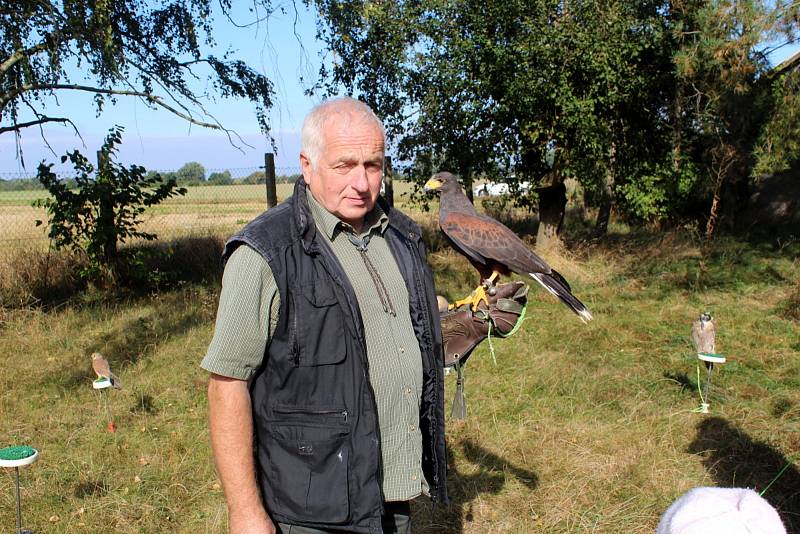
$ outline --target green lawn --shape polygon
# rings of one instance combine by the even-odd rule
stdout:
[[[653,533],[660,515],[679,494],[697,485],[750,486],[762,491],[788,462],[790,466],[764,496],[781,511],[789,531],[800,532],[800,389],[800,288],[800,246],[720,238],[704,260],[694,239],[683,234],[639,235],[613,235],[598,244],[576,244],[569,251],[547,255],[596,317],[586,326],[534,284],[524,325],[511,339],[493,339],[496,366],[485,342],[473,354],[466,369],[467,421],[448,421],[451,507],[433,510],[422,500],[413,508],[419,533],[546,532]],[[187,285],[145,297],[110,299],[87,296],[49,310],[34,308],[0,310],[0,445],[26,443],[40,449],[41,461],[22,471],[26,525],[37,532],[223,532],[226,519],[224,500],[212,467],[206,427],[205,374],[198,365],[212,334],[218,287]],[[689,339],[690,324],[702,310],[710,310],[717,322],[719,351],[730,359],[714,375],[709,415],[698,414],[696,362]],[[430,257],[440,292],[452,299],[467,292],[475,277],[464,260],[435,245]],[[90,355],[95,349],[107,355],[125,387],[110,394],[119,432],[108,434],[101,397],[91,387]],[[0,474],[0,525],[14,525],[11,475]],[[447,377],[447,414],[454,391],[454,375]]]

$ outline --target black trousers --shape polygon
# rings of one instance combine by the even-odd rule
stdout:
[[[409,501],[384,502],[384,514],[382,517],[382,526],[384,534],[412,534],[411,526],[410,505]],[[347,531],[316,528],[278,523],[277,526],[279,534],[345,534]]]

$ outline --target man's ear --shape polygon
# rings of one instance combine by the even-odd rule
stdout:
[[[309,179],[311,172],[311,163],[309,159],[306,155],[301,152],[299,156],[301,170],[305,183],[309,185]]]

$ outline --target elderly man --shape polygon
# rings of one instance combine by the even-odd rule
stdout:
[[[441,332],[433,283],[417,224],[379,199],[384,159],[383,124],[365,104],[351,98],[338,98],[317,106],[304,120],[300,160],[303,174],[289,199],[255,219],[228,241],[224,253],[226,264],[214,337],[201,366],[211,373],[208,392],[211,439],[215,462],[226,495],[231,533],[410,532],[409,501],[424,493],[440,504],[447,501],[444,430]]]

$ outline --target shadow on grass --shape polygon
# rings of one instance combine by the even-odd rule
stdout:
[[[50,374],[44,384],[69,390],[85,386],[93,377],[90,370],[88,355],[94,352],[99,352],[105,356],[113,370],[120,371],[124,366],[133,364],[155,351],[159,344],[173,337],[182,335],[196,326],[208,323],[213,320],[213,310],[197,305],[186,306],[174,300],[182,298],[181,292],[176,292],[165,298],[152,301],[152,310],[126,320],[118,320],[84,349],[86,356],[86,366],[75,366],[73,362],[68,362],[56,372]],[[103,304],[94,304],[100,309]]]
[[[692,393],[697,392],[698,384],[691,379],[686,372],[681,372],[665,371],[662,376],[665,378],[675,382],[681,388],[681,392],[687,392]]]
[[[694,441],[689,445],[688,452],[703,456],[702,462],[718,486],[729,487],[744,487],[753,488],[758,492],[768,489],[763,496],[768,501],[777,509],[788,532],[800,532],[800,471],[779,451],[765,442],[755,440],[720,417],[711,417],[700,422],[697,426],[697,435]],[[791,464],[779,478],[775,478],[787,464]]]
[[[721,235],[709,244],[699,236],[687,231],[649,232],[641,230],[625,234],[612,234],[582,242],[578,239],[570,245],[587,255],[600,251],[628,258],[618,275],[620,279],[640,279],[649,291],[662,298],[688,292],[715,290],[734,290],[741,287],[756,285],[780,285],[792,283],[778,267],[778,261],[800,258],[800,241],[792,240],[787,241],[777,237],[756,238],[739,235]]]
[[[140,360],[150,349],[154,349],[160,343],[171,337],[180,336],[192,328],[211,319],[199,309],[195,308],[186,309],[176,308],[172,305],[160,304],[152,314],[131,319],[116,326],[87,347],[87,353],[98,351],[104,354],[113,368],[118,368],[123,364],[133,364]]]
[[[160,290],[167,290],[183,284],[212,284],[221,279],[222,268],[221,259],[223,240],[216,236],[190,236],[175,239],[136,244],[122,247],[119,252],[120,264],[113,282],[103,281],[107,289],[92,288],[80,275],[87,267],[87,261],[84,255],[65,250],[59,251],[45,251],[20,249],[0,267],[0,306],[11,308],[20,308],[32,306],[50,309],[87,301],[113,301],[125,296],[151,293]]]
[[[428,517],[422,518],[422,525],[418,525],[421,521],[415,521],[415,531],[430,533],[462,534],[465,530],[465,522],[473,522],[475,514],[473,507],[483,494],[499,494],[507,483],[509,476],[515,478],[530,490],[538,488],[538,477],[534,472],[515,466],[503,458],[489,451],[467,438],[459,442],[465,459],[478,469],[470,474],[460,472],[454,464],[452,453],[448,457],[448,486],[450,503],[448,507],[437,510]]]
[[[104,495],[109,491],[110,487],[104,480],[92,480],[80,482],[75,488],[74,493],[75,497],[82,499],[98,495]]]

